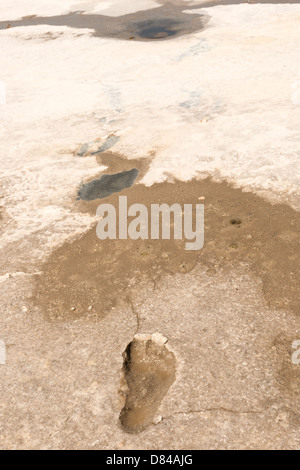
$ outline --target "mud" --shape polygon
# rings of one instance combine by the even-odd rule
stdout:
[[[221,5],[235,5],[248,3],[253,4],[257,3],[268,4],[278,3],[283,4],[287,3],[292,4],[299,3],[299,0],[282,0],[277,2],[270,0],[260,0],[259,2],[255,0],[244,1],[236,0],[218,0],[189,5],[180,1],[172,0],[166,1],[162,0],[157,2],[162,6],[117,17],[112,17],[107,15],[89,14],[82,11],[76,11],[68,13],[64,15],[44,17],[39,17],[32,15],[15,21],[8,19],[4,21],[0,22],[0,30],[19,27],[40,25],[59,26],[66,26],[78,29],[91,29],[96,37],[143,41],[158,41],[172,39],[187,34],[191,34],[204,29],[209,19],[207,15],[196,13],[189,13],[188,10],[193,10]],[[52,39],[59,37],[54,35]],[[51,37],[46,38],[48,41]]]
[[[0,22],[0,30],[10,28],[39,25],[60,26],[66,26],[79,29],[93,29],[93,34],[96,37],[143,41],[152,40],[163,40],[177,37],[196,32],[202,29],[207,21],[206,16],[192,13],[186,13],[182,10],[188,10],[192,8],[181,5],[176,5],[169,3],[156,8],[116,17],[101,15],[86,14],[82,11],[76,11],[63,15],[48,17],[28,17],[15,21],[8,20]]]
[[[120,414],[120,421],[124,429],[128,432],[133,433],[137,433],[146,429],[155,419],[159,420],[156,414],[163,399],[171,386],[175,380],[176,364],[175,356],[168,348],[165,343],[167,340],[157,333],[151,336],[143,335],[137,335],[134,339],[128,346],[123,356],[124,360],[124,377],[127,383],[128,390],[126,396],[126,403]]]
[[[218,183],[210,179],[185,182],[166,182],[147,187],[141,184],[137,184],[121,193],[128,197],[128,206],[137,202],[146,205],[150,214],[150,205],[154,203],[181,204],[189,203],[193,204],[205,203],[205,238],[204,249],[197,251],[185,251],[184,246],[185,240],[106,240],[102,241],[97,238],[95,227],[78,239],[70,243],[66,243],[54,252],[43,267],[44,273],[38,280],[33,301],[40,306],[50,321],[67,321],[81,317],[93,319],[101,319],[117,304],[130,301],[130,289],[145,279],[155,287],[160,278],[166,273],[170,274],[190,272],[199,262],[208,267],[208,274],[213,276],[219,269],[231,269],[246,263],[261,282],[264,296],[270,306],[300,314],[300,243],[299,239],[300,225],[300,214],[285,204],[273,204],[255,194],[234,188],[226,182]],[[75,205],[76,210],[95,214],[100,201],[78,201]],[[103,200],[118,207],[119,194],[113,194]],[[113,162],[115,155],[107,153],[104,160]],[[117,167],[120,163],[120,156],[116,156]],[[145,169],[145,161],[140,165]]]

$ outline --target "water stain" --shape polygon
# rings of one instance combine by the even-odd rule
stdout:
[[[108,136],[104,141],[100,140],[101,139],[95,141],[86,143],[82,145],[77,155],[81,157],[98,155],[99,154],[107,151],[119,142],[120,138],[121,137],[112,134],[112,135]]]
[[[22,19],[13,21],[8,19],[0,22],[0,30],[25,26],[45,25],[54,26],[66,26],[79,29],[92,29],[94,36],[98,37],[128,40],[149,41],[167,40],[202,30],[207,23],[209,18],[207,14],[189,13],[186,11],[222,5],[231,5],[260,3],[267,4],[297,4],[300,0],[261,0],[257,3],[256,0],[243,1],[239,0],[215,0],[209,1],[199,4],[193,4],[189,5],[185,2],[174,0],[164,1],[166,0],[157,1],[161,6],[154,8],[116,17],[97,14],[89,14],[82,11],[71,12],[64,15],[55,16],[39,17],[34,15],[23,17]],[[60,37],[54,34],[53,39]]]
[[[171,3],[167,3],[159,7],[133,13],[116,17],[97,14],[89,14],[82,11],[71,12],[64,15],[44,17],[31,16],[14,21],[9,20],[0,22],[0,29],[6,29],[8,24],[13,28],[24,26],[46,25],[53,26],[66,26],[79,29],[91,29],[94,31],[93,35],[97,37],[144,41],[149,40],[163,40],[173,38],[201,30],[207,22],[207,15],[183,12],[196,7],[190,7],[186,5],[176,5]]]
[[[101,166],[107,166],[112,173],[116,173],[129,170],[133,168],[138,169],[139,173],[136,181],[138,181],[146,174],[149,169],[150,165],[153,160],[155,156],[155,152],[149,152],[149,156],[147,157],[135,159],[129,159],[118,153],[110,151],[107,151],[95,156],[97,163]]]
[[[133,169],[115,174],[104,174],[99,178],[91,181],[81,186],[78,192],[78,198],[82,200],[88,201],[92,201],[98,199],[102,199],[107,197],[114,193],[120,192],[123,190],[132,186],[138,175],[138,171],[135,167]]]
[[[106,139],[96,151],[92,152],[91,151],[91,155],[96,155],[100,153],[104,152],[108,150],[119,142],[120,138],[119,136],[111,135]]]
[[[288,310],[300,315],[300,272],[299,268],[300,254],[300,214],[285,204],[273,204],[254,194],[234,188],[225,182],[219,183],[208,179],[185,182],[166,182],[147,187],[141,184],[136,184],[122,192],[128,199],[128,206],[137,202],[146,205],[149,214],[152,203],[181,204],[205,203],[205,247],[199,251],[186,251],[184,247],[185,240],[108,240],[102,241],[97,238],[95,227],[73,242],[64,244],[53,253],[43,267],[43,275],[37,280],[34,301],[45,313],[49,321],[69,321],[80,317],[93,320],[105,317],[110,310],[119,303],[127,302],[131,287],[144,280],[155,285],[164,274],[186,273],[191,271],[198,263],[203,264],[212,276],[219,270],[234,269],[242,263],[247,264],[262,283],[262,290],[266,300],[271,307]],[[95,215],[100,201],[77,201],[76,206],[77,210]],[[104,200],[118,208],[119,194],[112,194]],[[106,159],[107,163],[114,161],[112,153]],[[119,168],[122,162],[116,158],[117,164],[114,168]]]
[[[180,26],[180,22],[174,20],[168,19],[159,19],[155,20],[149,20],[142,22],[137,25],[139,29],[140,33],[139,33],[142,38],[153,39],[161,39],[170,37],[175,36],[178,31],[178,27]]]
[[[152,335],[136,335],[132,342],[128,345],[123,355],[124,361],[123,369],[125,378],[127,385],[126,403],[120,414],[120,421],[126,432],[133,433],[137,433],[142,431],[152,424],[159,407],[170,387],[175,382],[176,364],[176,360],[174,355],[168,348],[166,344],[167,340],[161,335],[156,333]]]

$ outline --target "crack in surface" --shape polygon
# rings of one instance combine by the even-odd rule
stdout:
[[[164,416],[164,419],[170,418],[176,415],[180,415],[199,414],[210,412],[224,412],[233,414],[237,415],[250,414],[260,414],[265,410],[235,410],[224,407],[214,407],[212,408],[205,408],[200,410],[196,410],[178,411],[166,416]]]
[[[134,334],[135,335],[139,333],[140,327],[140,323],[141,323],[139,314],[135,307],[131,296],[128,296],[127,299],[130,305],[132,312],[135,316],[136,320],[136,328]]]

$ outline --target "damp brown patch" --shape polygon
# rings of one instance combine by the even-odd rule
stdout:
[[[155,420],[158,409],[169,389],[175,380],[176,366],[176,362],[174,354],[169,350],[165,343],[167,340],[157,333],[151,336],[141,335],[137,335],[131,343],[127,347],[123,355],[124,361],[123,370],[128,389],[126,396],[126,403],[120,414],[120,421],[123,427],[127,432],[136,433],[143,431]]]
[[[44,34],[40,35],[40,39],[43,39],[45,41],[49,41],[54,40],[62,36],[64,34],[62,33],[53,33],[49,31],[50,32],[48,32]]]
[[[155,287],[160,278],[165,274],[186,273],[191,271],[199,262],[208,267],[208,274],[212,275],[220,269],[232,268],[246,262],[258,278],[262,280],[262,291],[270,306],[282,309],[289,309],[296,314],[300,314],[300,275],[299,271],[300,251],[299,237],[300,229],[300,214],[285,204],[272,204],[256,195],[234,188],[225,182],[219,183],[208,179],[200,181],[180,182],[156,184],[148,188],[139,183],[121,193],[128,197],[128,206],[134,203],[145,204],[150,214],[150,205],[154,203],[181,204],[194,204],[205,203],[205,238],[204,249],[197,251],[185,251],[185,240],[108,240],[102,241],[97,238],[95,227],[80,238],[70,243],[65,244],[54,252],[44,266],[44,273],[39,279],[36,287],[34,299],[50,321],[68,321],[79,317],[101,319],[115,306],[120,302],[126,302],[129,297],[131,286],[138,285],[141,279],[145,279]],[[119,193],[99,201],[77,203],[78,210],[88,211],[94,216],[100,202],[111,203],[117,208],[119,200]]]
[[[155,41],[170,40],[188,34],[203,30],[210,19],[207,14],[194,13],[193,10],[203,9],[220,5],[235,5],[249,3],[258,3],[258,0],[210,0],[197,4],[179,0],[161,0],[157,2],[162,6],[146,10],[135,12],[117,17],[112,17],[107,15],[93,14],[86,13],[85,11],[75,11],[62,15],[54,16],[40,17],[33,15],[24,17],[19,20],[12,21],[8,19],[0,22],[0,30],[10,28],[39,25],[62,26],[66,26],[72,28],[93,30],[93,36],[100,37],[118,39],[133,41]],[[259,3],[274,4],[299,3],[299,0],[259,0]],[[193,11],[188,13],[188,9]],[[56,39],[57,35],[52,38]]]
[[[90,14],[83,11],[74,11],[63,15],[43,17],[32,16],[13,21],[9,20],[0,22],[0,30],[7,28],[8,23],[13,28],[28,26],[44,25],[57,26],[67,26],[72,28],[93,30],[93,35],[98,37],[138,41],[158,41],[171,39],[198,31],[204,28],[208,20],[207,15],[188,13],[184,10],[194,9],[185,3],[179,4],[174,4],[166,2],[162,6],[115,17],[97,14]]]
[[[128,171],[133,168],[137,168],[139,171],[139,175],[137,181],[141,180],[144,175],[146,174],[155,155],[155,153],[153,153],[147,158],[129,159],[120,154],[113,152],[105,152],[96,157],[97,163],[101,165],[107,166],[109,168],[109,172],[114,173],[118,173],[124,171]]]
[[[153,159],[155,155],[155,152],[151,152],[148,157],[136,159],[127,159],[124,155],[114,152],[110,151],[107,151],[100,154],[102,155],[95,155],[94,157],[100,166],[106,166],[108,169],[101,172],[101,176],[106,174],[113,175],[120,173],[124,173],[132,171],[133,169],[137,169],[138,173],[136,177],[135,182],[139,182],[147,172]],[[75,210],[79,210],[85,212],[90,212],[91,208],[90,201],[87,203],[82,200],[76,204]],[[80,192],[80,187],[94,181],[95,179],[94,177],[84,181],[78,189]],[[101,202],[97,198],[98,204]],[[87,156],[93,156],[91,154]]]

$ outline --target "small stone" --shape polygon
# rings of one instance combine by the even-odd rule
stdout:
[[[239,217],[235,217],[237,218],[233,218],[230,220],[230,224],[233,225],[237,225],[237,226],[241,225],[242,221]]]
[[[159,416],[154,417],[153,422],[153,424],[157,425],[158,424],[162,421],[162,416],[158,415]]]
[[[152,335],[152,341],[156,342],[158,344],[163,345],[167,343],[168,339],[161,334],[157,332],[153,334]]]

